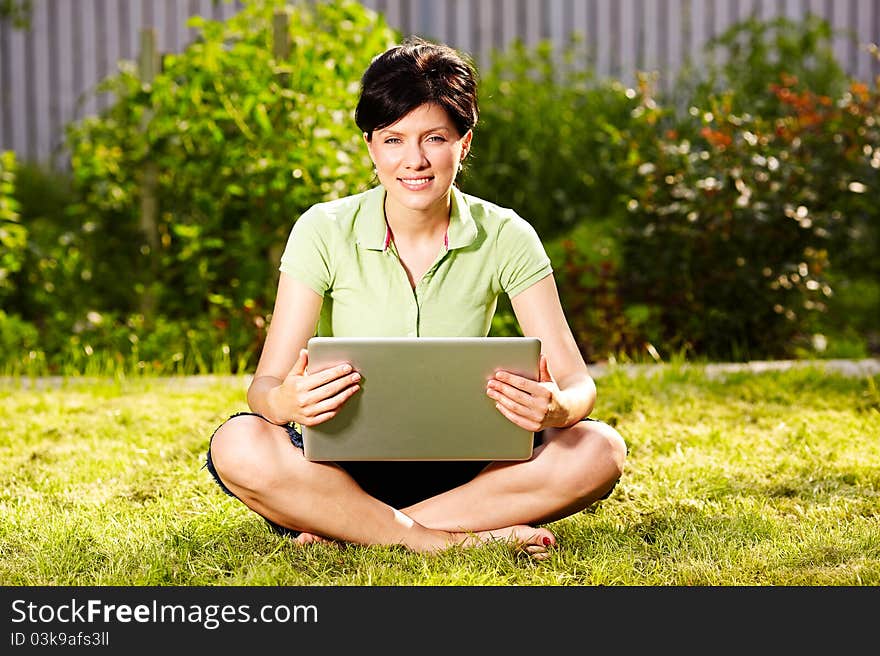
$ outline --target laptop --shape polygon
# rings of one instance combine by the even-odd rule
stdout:
[[[309,371],[313,372],[347,361],[362,375],[361,387],[332,419],[312,427],[302,426],[305,459],[316,461],[400,460],[525,460],[531,457],[534,433],[512,423],[496,409],[494,400],[486,395],[486,384],[497,370],[506,370],[537,381],[539,374],[540,339],[527,337],[313,337],[308,341]]]

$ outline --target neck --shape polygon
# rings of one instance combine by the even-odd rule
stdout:
[[[395,204],[391,198],[386,196],[384,208],[387,223],[395,240],[418,241],[432,240],[439,234],[445,234],[449,223],[451,208],[451,192],[430,207],[423,210],[418,210]]]

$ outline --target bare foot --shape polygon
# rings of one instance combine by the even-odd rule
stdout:
[[[550,548],[557,543],[554,534],[547,529],[534,527],[526,525],[516,525],[504,528],[470,533],[453,533],[457,544],[464,547],[473,547],[493,542],[505,542],[515,550],[524,552],[536,560],[543,560],[550,557]]]
[[[325,543],[331,541],[319,535],[306,532],[301,532],[294,540],[297,544],[302,545],[317,543]]]

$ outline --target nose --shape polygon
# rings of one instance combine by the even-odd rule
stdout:
[[[408,168],[417,170],[426,168],[430,165],[421,143],[419,142],[415,142],[407,145],[404,155],[404,165]]]

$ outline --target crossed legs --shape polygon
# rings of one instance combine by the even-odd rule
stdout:
[[[556,540],[549,530],[531,526],[568,516],[592,504],[610,490],[623,471],[626,449],[622,438],[613,428],[599,422],[581,422],[569,428],[544,431],[544,442],[527,462],[492,463],[469,482],[403,509],[396,509],[365,493],[347,472],[335,464],[306,461],[301,451],[290,443],[286,430],[252,414],[232,417],[215,432],[211,447],[213,465],[225,485],[252,510],[281,526],[303,531],[299,542],[307,542],[319,536],[361,544],[398,544],[417,552],[435,552],[454,545],[471,546],[490,540],[506,540],[540,558]]]

